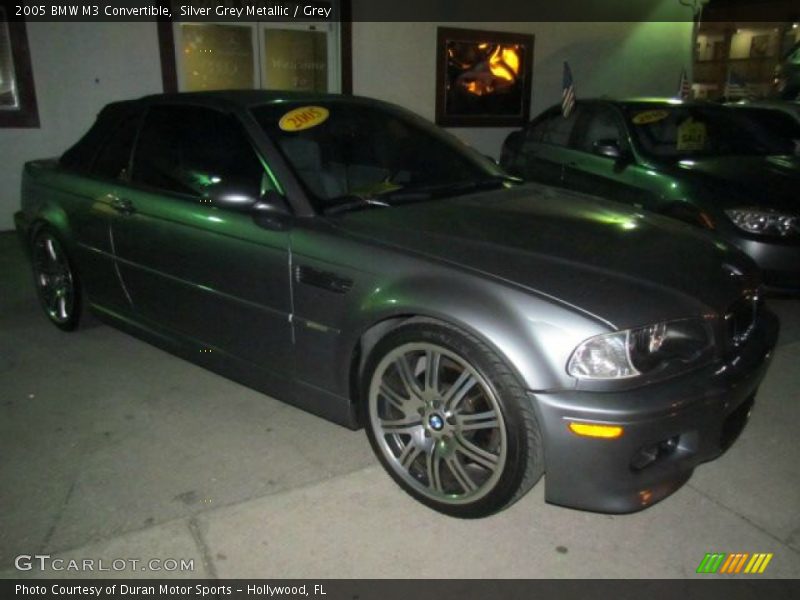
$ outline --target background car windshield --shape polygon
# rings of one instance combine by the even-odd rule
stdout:
[[[317,209],[322,210],[353,200],[353,196],[372,198],[395,191],[445,187],[500,175],[501,171],[488,160],[462,144],[445,132],[409,113],[373,105],[350,102],[312,102],[303,103],[280,103],[261,106],[252,111],[257,121],[281,151],[312,197]],[[312,126],[294,132],[284,119],[289,113],[305,107],[320,107],[328,111],[327,117],[312,119]]]
[[[673,106],[639,107],[627,108],[627,115],[633,136],[644,153],[655,158],[677,159],[694,156],[773,155],[795,154],[794,141],[786,136],[777,136],[765,125],[735,109],[719,107]]]

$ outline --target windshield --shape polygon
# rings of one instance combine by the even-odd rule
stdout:
[[[772,136],[777,139],[782,139],[792,144],[797,155],[798,151],[798,145],[800,145],[800,122],[789,114],[779,110],[769,108],[753,107],[745,105],[733,107],[747,118],[752,120],[767,131]]]
[[[626,107],[627,117],[632,134],[641,151],[652,158],[675,159],[702,156],[769,155],[793,154],[795,150],[794,140],[788,135],[775,135],[772,125],[763,123],[758,119],[734,108],[707,106],[669,106],[645,107],[641,106]]]
[[[426,195],[416,194],[416,200],[446,194],[464,193],[472,188],[468,185],[503,177],[501,170],[490,161],[423,119],[405,111],[377,105],[350,101],[327,100],[307,102],[282,102],[257,107],[251,111],[260,125],[277,146],[307,190],[317,210],[330,211],[338,206],[351,205],[356,198],[371,202],[372,206],[390,204],[393,197],[412,192],[427,190]]]

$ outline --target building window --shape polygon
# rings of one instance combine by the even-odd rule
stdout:
[[[24,21],[8,21],[8,6],[4,1],[0,6],[0,127],[29,128],[39,127],[39,120],[31,67],[26,29]]]
[[[159,21],[158,28],[164,90],[168,92],[243,89],[289,90],[310,92],[351,93],[352,83],[350,0],[336,0],[332,4],[339,9],[337,20],[317,22],[304,21],[286,22],[209,22]]]
[[[288,23],[182,23],[174,23],[176,73],[179,91],[199,91],[237,89],[258,89],[333,92],[341,92],[339,57],[339,23],[296,24]]]

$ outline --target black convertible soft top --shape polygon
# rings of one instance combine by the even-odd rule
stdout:
[[[62,167],[81,172],[87,172],[98,150],[114,133],[123,121],[140,113],[143,108],[141,101],[136,100],[113,103],[108,105],[101,110],[95,122],[86,134],[60,157],[59,163]]]
[[[277,101],[304,101],[344,99],[375,104],[380,102],[367,98],[336,94],[323,94],[312,92],[279,91],[271,90],[225,90],[220,91],[188,92],[150,95],[136,99],[111,103],[101,110],[94,124],[84,136],[60,157],[59,163],[62,167],[81,172],[88,172],[99,149],[114,133],[123,122],[142,113],[151,103],[172,103],[205,105],[229,110],[235,107],[250,107]]]

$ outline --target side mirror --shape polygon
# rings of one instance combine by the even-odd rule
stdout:
[[[252,191],[233,186],[222,185],[213,187],[208,193],[207,198],[214,206],[224,209],[239,212],[248,212],[258,203],[258,198],[253,195]]]
[[[592,150],[595,154],[609,158],[618,159],[622,157],[623,153],[617,141],[613,139],[601,139],[592,143]]]
[[[284,197],[274,190],[271,190],[264,193],[262,197],[252,205],[251,213],[256,224],[267,229],[278,230],[284,230],[289,228],[292,214],[291,210]]]

